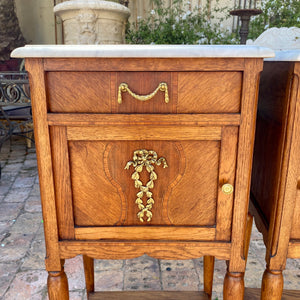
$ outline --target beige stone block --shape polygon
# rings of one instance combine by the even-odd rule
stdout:
[[[69,1],[61,3],[55,6],[54,9],[55,14],[62,19],[64,31],[64,44],[121,44],[125,43],[125,27],[130,14],[130,10],[124,6],[114,2],[108,1],[91,0],[87,1],[79,0]]]

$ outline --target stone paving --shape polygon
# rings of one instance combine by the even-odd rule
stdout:
[[[29,149],[27,155],[24,139],[15,139],[9,152],[9,142],[3,147],[0,155],[2,167],[2,177],[0,181],[0,299],[7,300],[21,300],[25,299],[38,300],[48,299],[46,286],[47,274],[44,268],[44,261],[45,251],[42,218],[39,191],[35,148]],[[128,260],[97,260],[95,266],[95,282],[96,290],[110,291],[125,290],[203,290],[203,268],[202,259],[175,261],[159,260],[144,256],[139,258]],[[254,226],[245,278],[245,286],[250,287],[260,287],[260,282],[264,268],[264,256],[265,248],[260,234]],[[86,299],[84,288],[84,277],[81,256],[66,261],[65,268],[69,281],[70,300],[81,300]],[[285,288],[300,290],[300,260],[288,260],[287,269],[284,273],[285,283]],[[214,274],[213,299],[222,299],[222,286],[226,268],[224,261],[216,261]]]

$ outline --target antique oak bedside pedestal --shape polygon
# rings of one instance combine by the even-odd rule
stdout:
[[[257,128],[253,164],[250,211],[254,216],[258,228],[262,233],[267,250],[266,255],[267,266],[263,276],[261,296],[263,300],[277,300],[281,299],[283,284],[282,270],[284,270],[287,258],[300,258],[300,81],[300,50],[276,52],[276,57],[265,62],[261,78],[258,107]],[[300,299],[300,291],[284,291],[283,299]]]
[[[245,237],[256,113],[256,105],[259,77],[263,64],[263,57],[273,57],[273,51],[265,48],[242,46],[123,46],[28,46],[13,51],[13,57],[26,57],[26,67],[30,78],[34,124],[46,242],[46,268],[49,273],[48,288],[50,299],[68,299],[68,286],[63,267],[64,260],[83,253],[88,295],[90,299],[181,299],[209,299],[211,294],[214,257],[228,261],[228,269],[224,283],[224,299],[243,299],[244,290],[243,275],[245,268]],[[94,293],[93,270],[93,259],[124,259],[137,257],[144,254],[161,259],[189,259],[204,256],[205,293],[193,292],[183,293],[147,292],[135,294]]]

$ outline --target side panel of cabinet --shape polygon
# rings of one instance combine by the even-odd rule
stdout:
[[[300,179],[299,177],[298,182],[297,190],[296,195],[295,206],[293,220],[291,235],[291,239],[295,239],[300,240]]]
[[[299,138],[300,124],[300,62],[296,62],[295,65],[293,82],[292,89],[292,96],[295,99],[296,103],[294,121],[294,132],[293,140],[291,146],[291,156],[293,155],[299,158],[300,156]],[[296,160],[294,168],[294,188],[297,191],[293,191],[295,199],[294,206],[293,216],[293,220],[291,228],[291,234],[290,239],[294,239],[300,242],[300,163],[298,158],[298,161]],[[290,163],[294,163],[293,159]]]
[[[272,217],[272,211],[275,212],[277,206],[280,181],[280,174],[282,170],[282,163],[284,152],[284,145],[286,137],[287,115],[288,117],[290,85],[289,81],[291,77],[291,65],[287,62],[274,63],[268,62],[264,64],[264,69],[261,75],[257,116],[253,161],[251,186],[252,200],[263,216],[265,224],[269,227]]]

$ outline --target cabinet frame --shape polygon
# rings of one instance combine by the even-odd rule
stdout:
[[[243,273],[245,269],[245,241],[252,157],[259,76],[263,63],[262,58],[182,58],[178,59],[166,58],[87,58],[26,58],[26,67],[30,77],[33,115],[35,127],[36,146],[44,221],[46,246],[46,270],[51,273],[63,271],[62,259],[73,257],[78,254],[83,254],[96,258],[114,259],[135,257],[147,253],[154,257],[165,259],[193,258],[208,255],[229,261],[225,284],[224,292],[227,297],[232,290],[229,286],[237,284],[237,294],[242,300],[243,294]],[[79,72],[84,70],[95,71],[168,71],[172,72],[189,71],[238,71],[243,73],[240,114],[229,114],[219,115],[214,119],[214,114],[199,116],[191,115],[186,119],[180,115],[163,116],[162,120],[166,123],[170,122],[169,118],[178,118],[180,124],[202,124],[209,127],[215,125],[219,126],[234,125],[239,125],[237,150],[235,190],[232,216],[232,220],[226,220],[222,227],[227,228],[231,225],[231,242],[213,241],[157,241],[153,242],[143,241],[85,241],[73,240],[75,233],[72,229],[72,220],[69,216],[66,233],[68,238],[61,241],[58,225],[58,215],[54,182],[52,155],[49,126],[58,126],[59,140],[64,141],[66,136],[74,134],[64,130],[63,126],[72,126],[72,114],[49,114],[47,110],[47,101],[45,71],[74,71]],[[95,115],[87,116],[81,115],[76,121],[76,125],[81,126],[85,124],[104,124],[111,116],[105,116],[100,122]],[[70,181],[66,175],[62,180],[61,196],[68,192]],[[123,117],[130,119],[135,117],[122,115],[109,122],[121,124]],[[217,230],[218,241],[224,239],[222,231]],[[222,209],[218,209],[218,218],[222,219]],[[230,166],[225,166],[231,173]],[[224,134],[230,135],[225,129]],[[63,152],[64,145],[59,152]]]

